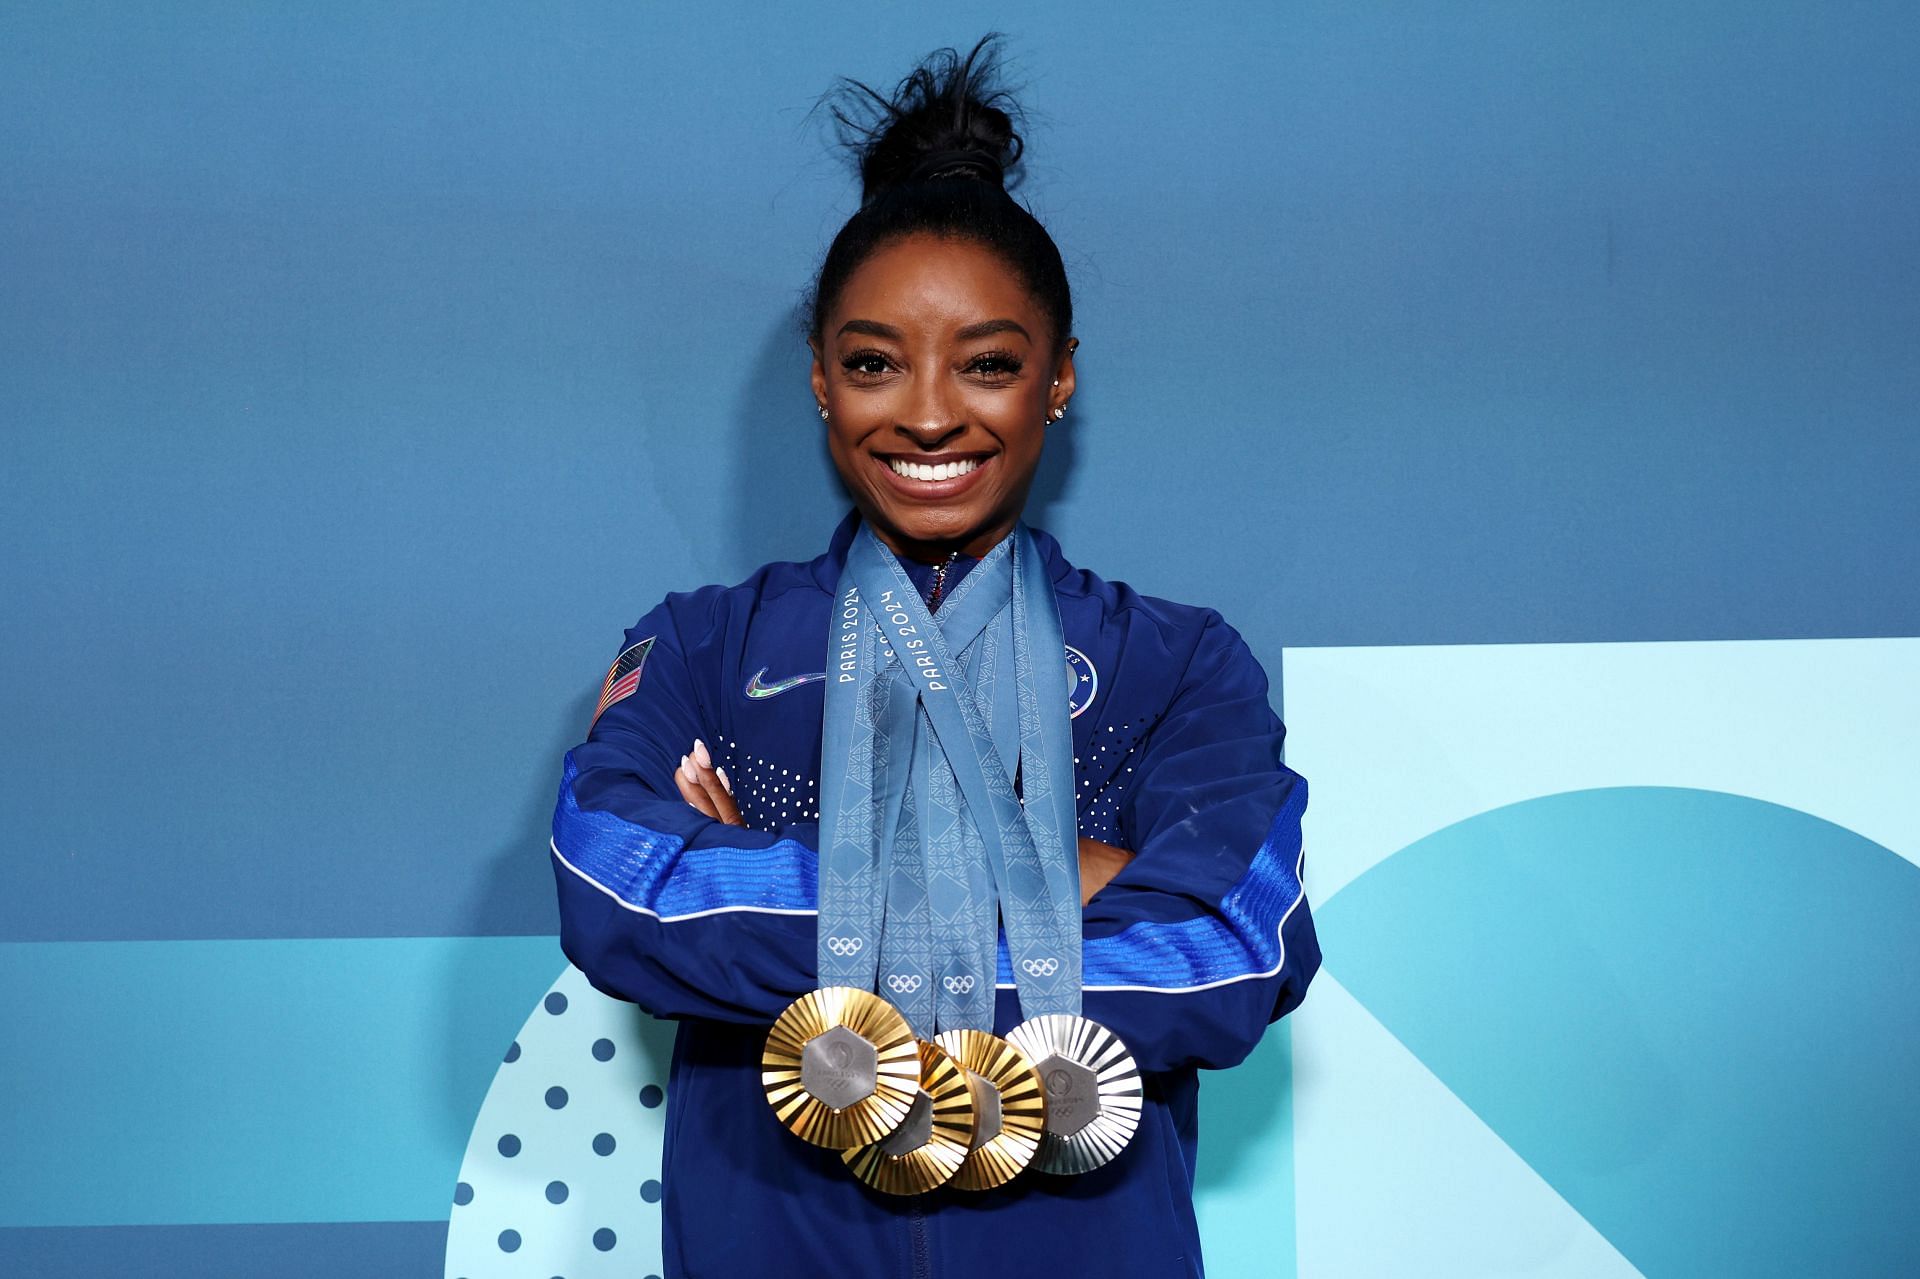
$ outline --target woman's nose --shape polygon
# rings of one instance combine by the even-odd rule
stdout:
[[[896,430],[908,437],[920,448],[929,450],[936,449],[966,429],[964,412],[957,399],[941,378],[930,378],[916,388],[910,400],[903,408],[905,416],[896,424]]]
[[[898,423],[894,429],[909,440],[916,448],[927,451],[934,451],[966,431],[965,421],[956,421],[944,424],[930,421],[914,423]]]

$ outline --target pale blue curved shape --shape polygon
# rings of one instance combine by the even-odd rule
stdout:
[[[1793,809],[1727,794],[1672,788],[1615,788],[1552,795],[1484,813],[1414,842],[1327,901],[1316,915],[1331,971],[1462,1100],[1647,1275],[1906,1274],[1920,1255],[1920,1219],[1909,1202],[1920,1173],[1920,1011],[1920,868],[1856,833]]]
[[[660,1210],[665,1101],[674,1027],[594,989],[580,970],[568,965],[527,1015],[479,1107],[451,1195],[444,1269],[445,1279],[517,1279],[558,1275],[574,1279],[656,1279],[663,1270]]]

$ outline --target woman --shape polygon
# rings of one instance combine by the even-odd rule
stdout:
[[[1199,1275],[1202,1269],[1192,1205],[1198,1068],[1233,1066],[1302,997],[1320,958],[1298,877],[1305,784],[1279,762],[1282,736],[1258,662],[1218,613],[1142,596],[1070,564],[1052,539],[1019,523],[1049,428],[1058,430],[1076,388],[1070,296],[1059,252],[1042,226],[1003,190],[1022,145],[990,82],[990,36],[964,58],[942,50],[903,82],[859,144],[864,202],[832,242],[812,299],[812,384],[834,461],[856,508],[812,562],[768,564],[742,584],[671,595],[626,634],[586,741],[567,755],[553,839],[565,952],[599,989],[680,1022],[668,1092],[663,1211],[668,1276]],[[910,717],[884,724],[888,677],[966,680],[984,704],[1063,695],[1067,712],[995,718],[980,759],[1005,763],[1029,823],[1043,793],[1065,814],[1068,883],[1077,872],[1079,987],[1066,995],[1125,1042],[1143,1074],[1139,1129],[1117,1158],[1075,1177],[1028,1171],[994,1190],[886,1196],[852,1178],[838,1153],[798,1142],[767,1108],[760,1071],[769,1024],[858,945],[826,934],[843,889],[823,893],[823,794],[830,868],[850,829],[882,827],[901,864],[936,865],[924,760],[955,745]],[[1064,642],[1065,671],[1037,651],[1030,671],[978,639],[942,675],[897,636],[855,651],[874,626],[850,583],[897,582],[945,635],[988,589],[1052,596],[1013,630],[994,618],[1013,646]],[[922,1034],[971,1008],[1003,1035],[1033,1013],[1037,963],[995,926],[991,892],[957,951],[984,950],[987,980],[887,978]],[[906,790],[849,801],[847,782],[889,749]],[[866,973],[910,930],[893,880],[887,881],[881,941]],[[971,800],[952,806],[974,858],[992,823]],[[1039,741],[1055,725],[1072,762],[1049,779]],[[1022,926],[1001,883],[1000,913],[1015,934]]]

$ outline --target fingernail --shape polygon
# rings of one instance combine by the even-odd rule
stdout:
[[[688,755],[684,755],[680,758],[678,771],[690,781],[696,780],[690,765],[690,761]]]
[[[710,755],[702,740],[695,738],[693,755],[702,767],[711,767],[712,763]]]
[[[715,770],[723,786],[730,795],[731,793],[731,784],[723,767]]]

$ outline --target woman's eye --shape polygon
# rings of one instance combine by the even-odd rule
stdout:
[[[848,374],[863,377],[876,377],[885,373],[889,365],[887,358],[881,353],[873,351],[862,351],[848,354],[842,360],[842,367]]]
[[[976,357],[967,365],[967,370],[991,381],[1009,380],[1020,372],[1023,364],[1018,357],[1005,353],[988,353]]]

